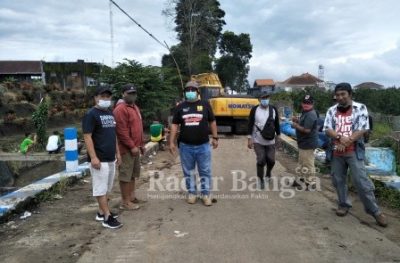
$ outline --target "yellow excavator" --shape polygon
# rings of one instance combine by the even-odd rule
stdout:
[[[247,133],[248,116],[249,116],[251,108],[259,104],[258,99],[248,95],[238,95],[225,94],[224,90],[217,74],[213,73],[204,73],[196,75],[192,75],[190,80],[196,81],[199,85],[201,99],[208,100],[213,110],[217,122],[218,132],[224,133],[245,134]]]

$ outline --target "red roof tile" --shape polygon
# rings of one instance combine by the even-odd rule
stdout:
[[[284,84],[295,85],[315,85],[319,82],[323,82],[323,80],[321,80],[314,76],[308,73],[305,73],[299,76],[293,76],[289,78],[283,82]]]
[[[275,85],[275,81],[274,83],[273,79],[256,79],[255,82],[255,86],[271,86]]]

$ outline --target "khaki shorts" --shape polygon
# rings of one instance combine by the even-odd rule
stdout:
[[[314,161],[315,163],[314,150],[312,149],[299,149],[298,154],[299,152],[298,159],[299,165],[301,169],[300,171],[300,175],[306,179],[306,182],[311,183],[316,181],[315,172],[316,174],[315,166]]]
[[[133,156],[129,153],[127,153],[122,155],[122,163],[119,167],[119,180],[123,182],[130,182],[135,178],[139,178],[140,176],[141,165],[140,162],[140,156],[141,155]]]

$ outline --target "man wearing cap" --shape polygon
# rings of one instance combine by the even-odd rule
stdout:
[[[338,198],[338,208],[336,211],[337,216],[345,216],[352,205],[348,198],[347,179],[347,170],[350,168],[353,186],[355,187],[366,212],[374,217],[379,226],[386,227],[388,222],[378,206],[374,193],[374,185],[367,175],[364,162],[365,154],[364,135],[369,129],[369,118],[367,108],[364,104],[359,103],[352,100],[352,89],[350,83],[341,83],[335,86],[335,95],[337,104],[329,108],[327,112],[324,124],[324,130],[329,137],[333,139],[334,145],[333,150],[328,153],[332,156],[331,164],[333,185],[336,187]]]
[[[137,97],[137,88],[132,84],[127,84],[122,86],[122,99],[117,104],[113,112],[116,119],[116,130],[122,159],[122,163],[119,169],[119,179],[122,201],[119,209],[133,210],[140,209],[138,203],[144,202],[137,199],[135,193],[135,180],[140,177],[140,154],[144,152],[143,128],[142,123],[142,119],[139,107],[135,104]]]
[[[300,176],[299,181],[295,181],[294,184],[296,186],[304,186],[302,185],[305,181],[306,187],[312,187],[316,183],[314,162],[315,158],[314,155],[314,151],[318,145],[318,119],[317,114],[313,107],[314,103],[313,98],[309,95],[305,95],[301,105],[302,109],[302,113],[299,119],[293,116],[293,121],[292,126],[296,131],[297,142],[298,146],[298,159],[299,167],[298,171]]]
[[[262,93],[259,98],[260,104],[252,108],[249,115],[248,134],[248,149],[254,149],[256,156],[257,177],[259,178],[260,186],[261,190],[265,188],[265,183],[264,176],[268,181],[271,177],[271,173],[275,163],[275,143],[280,137],[280,126],[278,112],[276,108],[269,103],[270,95],[265,93]],[[266,132],[272,135],[267,139],[263,134],[265,130]],[[264,175],[265,165],[267,168]]]
[[[112,213],[109,208],[107,194],[111,192],[115,175],[115,160],[117,160],[117,164],[121,164],[121,159],[118,147],[115,128],[116,125],[114,117],[110,109],[112,92],[110,87],[101,86],[97,88],[94,99],[96,105],[88,111],[84,117],[82,123],[82,128],[90,165],[90,171],[92,178],[92,184],[93,196],[95,196],[99,205],[99,211],[96,216],[96,220],[101,222],[104,227],[115,229],[123,225],[116,219],[117,215]]]
[[[185,96],[185,101],[179,104],[176,109],[173,118],[170,133],[170,151],[174,156],[177,151],[175,143],[179,126],[180,131],[178,139],[178,143],[181,163],[188,193],[187,201],[190,205],[196,203],[197,197],[197,191],[195,171],[195,167],[197,164],[201,185],[201,198],[205,206],[212,206],[210,195],[211,179],[211,152],[209,140],[209,129],[211,129],[212,137],[212,145],[215,150],[218,145],[218,138],[216,121],[211,106],[207,101],[203,101],[199,99],[199,87],[197,82],[189,81],[185,86],[184,92]]]

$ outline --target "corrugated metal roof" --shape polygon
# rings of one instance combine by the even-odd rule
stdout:
[[[42,62],[40,61],[0,61],[0,74],[40,74],[43,72],[42,69]]]

